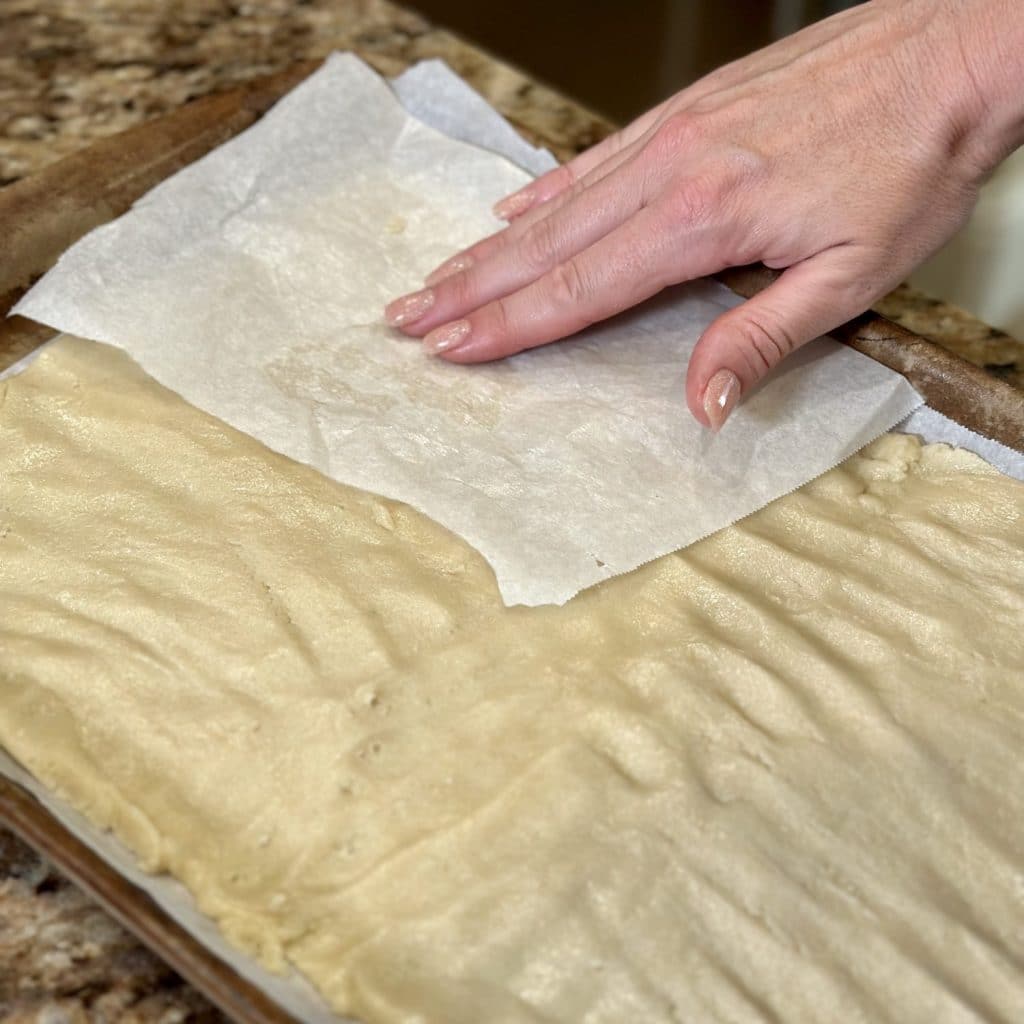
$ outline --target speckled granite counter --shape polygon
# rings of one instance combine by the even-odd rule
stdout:
[[[606,122],[425,21],[418,15],[381,0],[259,0],[258,4],[220,0],[181,0],[173,5],[141,0],[5,0],[0,7],[0,185],[7,184],[103,136],[122,131],[195,98],[339,49],[355,49],[385,74],[397,73],[413,61],[441,56],[520,125],[538,136],[564,157],[591,144],[610,128]]]
[[[104,135],[121,131],[196,97],[334,50],[354,48],[384,73],[396,73],[413,60],[441,56],[519,126],[563,158],[594,143],[609,127],[604,121],[414,15],[383,0],[179,0],[174,5],[135,0],[6,0],[0,7],[0,185],[10,183]],[[0,830],[0,1021],[51,1024],[90,1022],[214,1022],[222,1016],[16,839]],[[881,312],[1024,388],[1024,346],[956,309],[903,287],[878,305]]]
[[[5,830],[0,830],[0,1019],[7,1024],[80,1024],[117,1021],[123,1024],[179,1024],[212,1024],[225,1018],[105,914],[96,905]]]

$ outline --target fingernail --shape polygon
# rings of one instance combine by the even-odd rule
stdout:
[[[401,327],[412,323],[420,318],[435,304],[435,294],[430,288],[399,298],[388,305],[385,309],[385,318],[387,323],[394,327]]]
[[[532,190],[527,188],[504,198],[494,205],[493,211],[496,216],[504,220],[509,220],[524,212],[533,204],[534,198]]]
[[[727,369],[721,369],[712,376],[706,386],[703,399],[703,406],[712,430],[717,433],[722,427],[735,407],[740,397],[741,383],[736,374]]]
[[[455,349],[468,337],[472,326],[468,320],[459,320],[434,329],[423,338],[424,349],[430,354],[437,354]]]
[[[454,257],[442,264],[424,279],[427,285],[434,285],[445,279],[465,270],[473,265],[473,258],[467,255]]]

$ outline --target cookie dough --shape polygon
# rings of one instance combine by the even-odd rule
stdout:
[[[969,454],[890,434],[824,477],[698,545],[595,588],[560,608],[503,608],[488,567],[466,544],[407,507],[338,485],[260,446],[150,381],[119,351],[66,338],[0,389],[0,742],[35,774],[135,850],[149,870],[173,872],[234,942],[274,967],[295,963],[340,1010],[371,1022],[781,1020],[934,1022],[1019,1019],[1024,977],[1024,488]]]

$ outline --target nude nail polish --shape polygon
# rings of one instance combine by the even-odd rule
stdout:
[[[471,328],[470,322],[466,320],[459,320],[439,327],[428,333],[423,340],[425,350],[430,354],[437,354],[450,351],[456,348],[464,342],[470,334]]]
[[[470,268],[474,262],[471,256],[456,256],[442,264],[424,279],[427,285],[434,285],[454,275]]]
[[[419,319],[435,304],[435,294],[430,288],[402,297],[389,304],[385,310],[385,318],[388,324],[394,327],[401,327],[412,323]]]
[[[713,432],[718,432],[722,427],[735,407],[740,397],[741,383],[736,374],[727,369],[721,369],[712,376],[706,386],[703,399],[703,406]]]
[[[504,220],[509,220],[520,214],[533,205],[534,198],[532,190],[524,189],[505,198],[494,205],[493,211],[496,216]]]

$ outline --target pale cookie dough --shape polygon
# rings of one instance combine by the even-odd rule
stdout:
[[[888,435],[835,471],[706,541],[590,591],[561,608],[503,609],[487,566],[468,546],[408,508],[342,487],[265,449],[146,379],[120,352],[66,339],[0,389],[0,742],[40,778],[127,842],[152,870],[173,871],[234,941],[276,966],[290,959],[342,1010],[373,1022],[921,1021],[1020,1020],[1024,994],[1024,487],[965,453]]]

